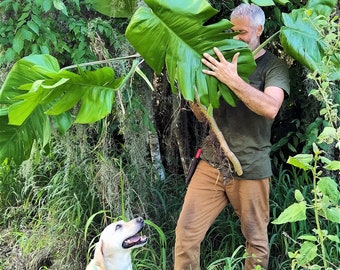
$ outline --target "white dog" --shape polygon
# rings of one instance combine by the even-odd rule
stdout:
[[[143,218],[139,217],[128,222],[122,221],[114,222],[106,227],[101,234],[99,241],[96,245],[93,259],[91,261],[85,270],[132,270],[131,250],[143,246],[147,241],[147,236],[138,234],[144,228],[144,222]]]

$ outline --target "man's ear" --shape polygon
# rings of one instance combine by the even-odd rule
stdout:
[[[96,266],[101,268],[98,269],[105,269],[105,266],[103,252],[104,244],[102,240],[100,239],[96,246],[93,259]]]
[[[256,33],[257,37],[260,37],[262,35],[263,31],[263,26],[261,25],[257,27]]]

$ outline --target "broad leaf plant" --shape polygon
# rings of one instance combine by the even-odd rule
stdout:
[[[19,163],[28,158],[34,141],[46,145],[50,139],[52,123],[63,133],[74,123],[90,123],[101,119],[111,112],[116,90],[120,89],[137,68],[138,62],[135,61],[130,72],[123,78],[116,78],[113,69],[106,67],[92,71],[86,71],[79,67],[77,72],[70,72],[66,67],[60,68],[57,59],[49,55],[30,55],[18,61],[13,67],[0,90],[0,161],[10,158]],[[230,90],[214,78],[205,75],[201,72],[203,67],[200,60],[204,52],[212,53],[212,47],[218,47],[229,61],[236,52],[240,52],[238,67],[239,74],[246,80],[255,66],[252,54],[245,43],[233,39],[234,34],[229,31],[231,24],[225,19],[213,24],[208,24],[208,20],[218,12],[205,0],[145,0],[146,5],[139,8],[131,18],[125,35],[138,52],[156,73],[166,71],[174,94],[180,92],[184,99],[191,101],[195,100],[207,109],[207,115],[212,116],[213,108],[218,108],[221,98],[233,106],[236,98]],[[312,22],[322,16],[329,16],[336,4],[336,0],[310,0],[306,7],[296,10],[289,14],[283,14],[284,25],[279,36],[285,51],[301,63],[318,72],[318,62],[327,51],[327,47],[313,27]],[[122,14],[105,8],[109,0],[102,1],[88,0],[93,2],[93,7],[108,14],[130,17],[131,6]],[[339,68],[340,56],[338,52],[332,59]],[[338,68],[332,74],[332,79],[337,80],[340,76]],[[262,5],[270,5],[272,1],[264,1]],[[111,0],[113,4],[120,1]],[[136,2],[131,0],[129,5]],[[261,4],[262,0],[255,3]],[[307,15],[311,20],[306,20]]]

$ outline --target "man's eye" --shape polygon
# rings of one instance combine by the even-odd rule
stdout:
[[[237,35],[241,34],[245,34],[247,32],[244,30],[233,30],[232,32],[237,34]]]
[[[123,226],[121,224],[117,224],[115,228],[115,230],[117,230],[121,228]]]

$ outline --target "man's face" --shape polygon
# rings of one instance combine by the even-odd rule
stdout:
[[[248,44],[248,45],[253,52],[260,44],[260,39],[259,39],[262,32],[262,26],[256,27],[252,26],[251,22],[249,17],[236,17],[238,18],[233,18],[232,17],[231,22],[233,25],[232,30],[236,32],[240,32],[240,34],[236,35],[234,38],[242,41]]]

